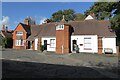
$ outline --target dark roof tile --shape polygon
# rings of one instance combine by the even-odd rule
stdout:
[[[20,23],[27,33],[30,34],[31,32],[30,26],[22,23]]]
[[[96,35],[104,37],[112,37],[110,36],[114,37],[116,36],[114,32],[110,32],[110,29],[109,31],[108,26],[110,26],[110,22],[106,20],[99,21],[94,19],[92,20],[78,21],[73,21],[66,23],[72,26],[74,30],[74,31],[72,35]],[[56,36],[56,24],[60,24],[58,22],[56,23],[50,23],[38,25],[32,25],[30,26],[31,30],[31,36],[28,37],[29,40],[31,40],[35,37],[43,37],[52,36]]]

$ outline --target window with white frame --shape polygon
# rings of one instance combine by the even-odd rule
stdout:
[[[16,34],[18,36],[22,36],[23,34],[23,32],[21,31],[17,31]]]
[[[88,49],[88,50],[92,49],[91,46],[91,38],[87,37],[89,38],[84,38],[84,49]]]
[[[20,39],[22,40],[16,40],[16,46],[24,46],[24,40]]]
[[[50,47],[55,47],[55,39],[50,39]]]
[[[64,30],[64,25],[62,24],[60,24],[56,26],[56,30]]]

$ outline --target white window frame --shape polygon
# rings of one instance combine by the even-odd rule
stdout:
[[[16,34],[16,36],[23,36],[23,32],[21,31],[17,31]]]
[[[21,40],[16,40],[16,46],[24,46],[24,40],[20,39]]]
[[[56,30],[64,30],[64,24],[60,24],[56,26]]]
[[[55,48],[55,39],[50,39],[50,46],[51,48]]]
[[[84,40],[84,50],[91,50],[92,49],[91,44],[92,44],[91,41],[91,37],[85,37]]]

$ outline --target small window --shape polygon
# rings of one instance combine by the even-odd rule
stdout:
[[[84,49],[87,50],[91,50],[91,38],[84,38]]]
[[[16,40],[16,46],[24,46],[24,40]]]
[[[16,34],[18,36],[22,36],[23,34],[23,32],[17,31]]]
[[[50,47],[55,47],[55,39],[50,39]]]
[[[64,30],[64,25],[62,24],[60,24],[56,26],[56,30]]]

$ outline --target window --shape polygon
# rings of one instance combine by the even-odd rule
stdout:
[[[18,36],[22,36],[23,34],[23,32],[17,31],[16,34]]]
[[[16,40],[16,46],[24,46],[24,40]]]
[[[64,30],[64,25],[60,24],[56,26],[56,30]]]
[[[89,50],[91,50],[91,38],[84,38],[84,49]]]
[[[55,39],[50,39],[50,47],[55,47]]]

